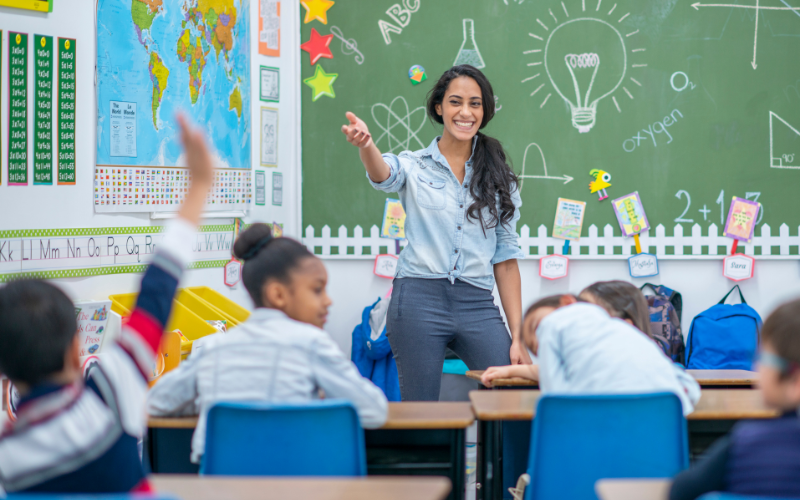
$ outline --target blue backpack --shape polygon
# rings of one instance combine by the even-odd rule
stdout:
[[[686,369],[736,369],[751,370],[753,359],[757,349],[762,321],[758,313],[747,304],[737,284],[719,303],[699,314],[693,319],[687,340],[686,361]],[[734,289],[738,290],[741,300],[740,304],[728,305],[724,303]]]

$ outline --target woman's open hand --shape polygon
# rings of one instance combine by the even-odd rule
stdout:
[[[367,126],[364,121],[359,118],[352,112],[347,112],[346,114],[349,124],[342,126],[342,132],[346,135],[348,142],[361,149],[368,148],[372,143],[372,138]]]

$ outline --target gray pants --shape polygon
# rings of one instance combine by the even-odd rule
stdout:
[[[446,279],[395,278],[387,319],[387,335],[397,364],[402,401],[434,401],[439,399],[441,377],[446,347],[452,349],[467,365],[471,370],[481,370],[491,366],[510,365],[510,353],[511,339],[490,291],[473,286],[458,280],[453,285]]]

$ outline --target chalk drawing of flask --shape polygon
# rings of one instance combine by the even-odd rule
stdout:
[[[461,65],[465,64],[470,65],[478,69],[484,68],[485,64],[475,41],[474,32],[474,21],[471,19],[463,19],[463,41],[460,49],[455,61],[454,65]]]

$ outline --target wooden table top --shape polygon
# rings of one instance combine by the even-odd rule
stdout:
[[[388,477],[332,478],[306,477],[276,478],[232,477],[185,475],[155,475],[148,477],[157,492],[174,495],[183,500],[284,500],[290,498],[294,500],[376,500],[443,500],[451,490],[450,480],[445,477]]]
[[[471,425],[475,419],[470,402],[405,402],[401,403],[389,403],[388,419],[382,429],[462,429]],[[149,417],[148,428],[167,428],[182,429],[195,428],[197,423],[197,417]]]
[[[702,387],[721,386],[751,386],[757,382],[757,372],[742,370],[687,370],[688,373],[695,378]],[[513,378],[497,379],[493,381],[493,387],[538,387],[538,382],[522,378],[515,377]],[[485,370],[473,370],[466,372],[466,376],[471,379],[479,381]]]
[[[773,418],[779,416],[781,412],[765,408],[760,390],[702,389],[701,398],[692,414],[687,417],[688,420],[728,420]],[[502,391],[471,391],[469,395],[473,405],[473,409],[479,420],[532,420],[535,414],[535,408],[541,393],[537,390],[504,390]]]
[[[671,480],[667,479],[605,479],[597,482],[595,486],[595,490],[600,500],[667,500],[671,484]]]

